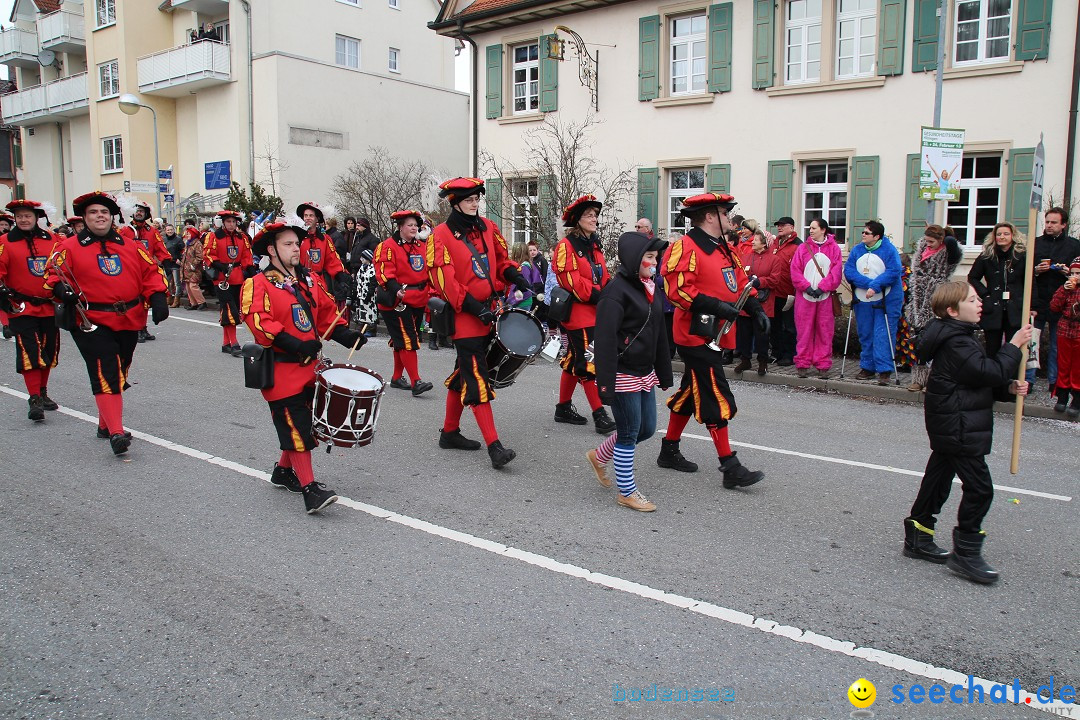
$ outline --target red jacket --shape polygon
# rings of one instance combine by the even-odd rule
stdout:
[[[775,288],[774,297],[785,297],[795,295],[795,290],[791,280],[790,267],[792,259],[801,242],[794,234],[781,245],[777,244],[772,251],[774,255],[783,268],[787,268],[787,272],[781,272]]]
[[[89,309],[87,315],[92,322],[116,330],[139,330],[146,327],[148,302],[152,294],[166,291],[167,283],[163,272],[140,243],[130,237],[126,239],[114,230],[103,238],[88,233],[85,237],[61,239],[55,253],[47,265],[45,285],[50,293],[55,285],[62,280],[61,267],[66,278],[74,279],[76,292],[81,288],[86,301],[92,304],[117,305],[121,311]]]
[[[596,323],[596,304],[599,300],[599,292],[611,279],[602,251],[599,246],[580,236],[564,237],[555,247],[551,265],[556,274],[559,285],[573,295],[570,318],[562,326],[571,330],[594,327]]]
[[[398,239],[391,237],[379,244],[373,257],[377,283],[388,292],[391,297],[395,297],[399,289],[405,288],[404,302],[410,307],[425,308],[430,294],[426,258],[426,243],[418,240],[414,243],[404,244]],[[393,306],[377,305],[382,310],[390,310],[398,304],[395,299]]]
[[[308,268],[312,273],[323,274],[328,279],[332,279],[345,270],[331,238],[320,231],[309,231],[307,235],[301,239],[301,264]]]
[[[21,296],[12,298],[12,305],[17,306],[20,301],[25,305],[23,312],[9,317],[49,317],[54,315],[51,292],[45,288],[46,263],[62,238],[50,232],[36,227],[32,234],[25,234],[17,228],[0,237],[0,282]],[[39,303],[32,302],[29,298],[36,298]]]
[[[1053,294],[1050,303],[1051,312],[1060,313],[1061,317],[1057,325],[1058,338],[1080,339],[1080,286],[1070,291],[1063,286]]]
[[[248,236],[240,231],[230,233],[220,228],[213,231],[208,232],[204,240],[204,252],[203,261],[204,267],[209,267],[214,262],[233,266],[227,277],[229,284],[240,286],[244,281],[243,270],[254,264]],[[218,283],[223,278],[218,277]]]
[[[273,347],[275,353],[285,354],[279,346],[273,346],[273,340],[285,332],[301,341],[321,338],[331,326],[345,324],[344,319],[338,317],[336,304],[319,275],[309,274],[310,285],[299,280],[297,290],[304,298],[314,317],[309,314],[279,271],[270,268],[244,281],[241,293],[241,313],[256,342],[265,347]],[[270,401],[296,395],[315,383],[315,364],[310,362],[304,366],[297,362],[276,362],[274,370],[274,386],[261,391],[266,400]]]
[[[673,321],[673,334],[676,344],[690,347],[703,345],[709,340],[689,333],[691,317],[690,307],[697,295],[701,294],[734,304],[748,280],[740,260],[722,239],[713,243],[702,230],[694,228],[688,234],[671,244],[665,252],[662,265],[662,271],[669,300],[676,306]],[[735,333],[731,331],[722,337],[719,344],[723,348],[732,350],[735,346]]]
[[[476,316],[462,311],[462,304],[467,294],[488,305],[493,302],[492,285],[496,296],[503,295],[507,286],[503,274],[510,268],[516,269],[516,264],[509,258],[507,244],[498,227],[489,220],[484,220],[485,228],[483,233],[472,232],[464,239],[453,233],[445,222],[437,226],[427,240],[427,264],[430,281],[436,293],[456,310],[454,339],[486,336],[490,330]],[[471,243],[481,258],[482,267],[477,265],[466,243]]]
[[[754,253],[750,243],[741,243],[739,249],[739,253],[747,278],[757,276],[759,280],[758,296],[767,295],[766,300],[761,302],[765,314],[770,318],[774,316],[774,304],[771,299],[784,268],[777,260],[776,256],[767,247],[762,253]],[[748,314],[744,311],[740,315],[747,318]]]
[[[170,259],[171,257],[160,235],[156,229],[144,222],[136,222],[131,226],[122,226],[119,231],[123,237],[137,239],[156,261],[160,263]]]

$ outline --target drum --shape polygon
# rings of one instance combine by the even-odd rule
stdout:
[[[510,386],[525,367],[533,361],[543,348],[545,336],[542,324],[528,311],[516,308],[508,308],[499,313],[495,322],[495,336],[489,345],[486,357],[489,370],[489,381],[494,388],[502,388]]]
[[[379,410],[379,403],[385,386],[381,375],[362,367],[345,364],[328,364],[316,370],[315,393],[312,408],[312,433],[316,439],[340,447],[357,447],[372,443]]]

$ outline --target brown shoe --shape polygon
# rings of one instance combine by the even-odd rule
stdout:
[[[918,392],[922,391],[923,387],[920,383],[916,382],[912,382],[911,384],[907,386],[906,390],[913,392]]]
[[[733,368],[733,372],[738,373],[742,373],[750,369],[752,364],[750,358],[746,357],[742,357],[737,365]]]
[[[860,369],[859,373],[855,377],[856,380],[868,380],[876,378],[876,373],[870,370]]]
[[[588,460],[595,474],[599,484],[605,488],[611,488],[611,481],[606,472],[606,466],[600,463],[597,458],[595,449],[590,449],[586,454]]]
[[[883,372],[877,374],[877,384],[883,386],[888,385],[892,377],[892,373],[887,372]]]
[[[639,491],[636,491],[629,496],[617,495],[616,500],[618,505],[642,512],[653,512],[656,508],[655,504],[651,502]]]

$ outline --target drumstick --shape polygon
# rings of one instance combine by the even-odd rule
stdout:
[[[360,329],[360,334],[357,338],[353,345],[347,358],[346,363],[350,362],[352,356],[358,348],[360,341],[366,331],[368,325],[366,322]]]
[[[347,306],[343,306],[338,312],[333,321],[328,327],[321,339],[322,342],[325,342],[328,337],[336,326],[338,321],[346,309]]]

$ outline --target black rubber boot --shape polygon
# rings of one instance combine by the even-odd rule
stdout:
[[[515,458],[516,454],[514,450],[508,448],[504,448],[500,441],[497,440],[488,445],[488,451],[491,462],[493,468],[498,469],[504,466]]]
[[[982,547],[986,537],[983,533],[973,533],[963,532],[958,528],[953,528],[954,549],[947,559],[946,566],[963,577],[978,583],[987,584],[995,582],[999,579],[999,572],[988,565],[982,556]]]
[[[28,404],[29,408],[28,413],[28,419],[35,422],[43,422],[45,418],[45,411],[42,400],[41,395],[33,395],[29,397]]]
[[[764,479],[764,473],[760,471],[750,471],[741,464],[737,457],[737,453],[733,452],[729,457],[719,459],[721,464],[719,468],[723,475],[723,486],[728,489],[751,486]]]
[[[926,560],[933,563],[940,564],[945,563],[949,555],[949,551],[937,545],[934,541],[934,530],[916,522],[910,518],[904,519],[905,538],[903,550],[903,554],[908,557]]]
[[[587,423],[587,419],[578,413],[571,402],[557,404],[555,410],[554,418],[556,422],[578,425],[583,425]]]
[[[47,393],[47,387],[42,386],[40,390],[40,395],[42,400],[43,408],[47,411],[55,411],[59,409],[58,404],[49,397]]]
[[[450,432],[444,430],[440,432],[439,447],[444,449],[479,450],[482,444],[477,441],[465,438],[458,429]]]
[[[677,471],[690,473],[698,471],[698,465],[686,459],[680,452],[680,441],[674,440],[662,439],[662,443],[661,450],[656,462],[658,466],[665,468],[673,469]]]
[[[607,435],[616,430],[616,424],[607,413],[603,406],[592,412],[592,416],[594,420],[595,428],[597,433]]]
[[[429,333],[429,338],[428,345],[429,349],[437,351],[439,349],[438,338],[437,333]]]

